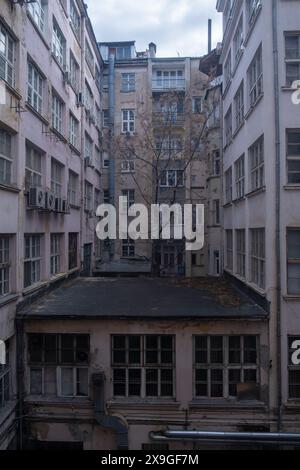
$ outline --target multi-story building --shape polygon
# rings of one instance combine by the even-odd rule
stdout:
[[[15,320],[16,309],[47,290],[53,288],[64,279],[83,270],[87,276],[92,272],[95,251],[95,206],[100,202],[100,154],[101,106],[100,78],[103,65],[84,2],[78,0],[21,2],[0,0],[0,90],[0,322],[0,340],[5,341],[7,357],[6,365],[0,366],[0,448],[7,448],[12,442],[16,426],[15,411],[18,398],[16,378],[16,349]]]
[[[100,51],[105,63],[104,74],[104,124],[108,142],[107,147],[103,152],[103,184],[106,200],[115,203],[118,208],[119,196],[127,196],[129,208],[132,203],[144,203],[148,208],[152,204],[162,204],[207,203],[206,180],[207,161],[203,141],[203,131],[205,127],[203,100],[208,80],[208,76],[199,70],[199,58],[156,58],[156,44],[150,42],[148,51],[138,53],[135,48],[135,41],[134,42],[100,43]],[[146,240],[139,240],[135,242],[129,238],[121,241],[106,243],[96,267],[96,273],[149,273],[154,272],[166,275],[180,275],[197,276],[207,274],[205,252],[185,253],[184,242],[173,239],[167,242],[157,242]]]
[[[298,200],[299,188],[299,156],[300,152],[299,107],[293,101],[293,82],[300,79],[300,61],[299,2],[278,0],[269,1],[251,0],[224,1],[218,0],[217,10],[223,13],[224,33],[222,59],[224,74],[223,100],[224,156],[224,186],[225,272],[270,312],[269,334],[270,362],[270,419],[278,429],[288,431],[299,427],[300,368],[291,358],[300,336],[299,302],[300,298],[299,268],[300,216]]]

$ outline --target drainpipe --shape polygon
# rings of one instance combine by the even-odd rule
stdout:
[[[110,204],[115,205],[115,164],[114,149],[112,146],[112,140],[114,135],[115,101],[115,56],[112,54],[110,54],[109,59],[109,132],[110,136],[109,163],[109,186]],[[110,240],[110,257],[113,258],[115,249],[113,240]]]
[[[282,431],[282,370],[281,353],[282,349],[281,344],[281,255],[281,235],[280,231],[281,219],[280,188],[281,188],[280,169],[280,150],[281,146],[280,135],[279,95],[279,77],[278,54],[278,33],[277,29],[278,17],[278,11],[277,0],[272,0],[272,19],[273,41],[273,53],[274,79],[275,127],[275,153],[276,157],[275,174],[276,208],[276,267],[277,273],[276,286],[277,330],[277,377],[278,389],[277,387],[278,410],[277,423],[278,431]]]
[[[85,192],[85,108],[83,105],[81,108],[81,167],[80,185],[81,193],[80,216],[80,270],[81,272],[83,268],[84,252],[84,231],[86,226],[85,219],[85,196],[84,198]],[[85,8],[85,13],[81,16],[82,21],[81,22],[81,87],[82,95],[85,100],[84,92],[85,94],[85,26],[87,13]]]
[[[160,434],[151,432],[149,435],[151,440],[160,442],[177,441],[197,441],[232,442],[241,442],[264,443],[300,443],[300,433],[257,433],[221,432],[211,432],[189,431],[166,431]]]
[[[128,430],[126,426],[120,419],[116,417],[108,416],[105,411],[104,388],[105,378],[104,373],[93,374],[92,378],[94,395],[95,416],[98,423],[102,427],[114,430],[117,434],[117,446],[118,450],[128,450]]]

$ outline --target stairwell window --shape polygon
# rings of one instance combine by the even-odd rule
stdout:
[[[89,393],[89,375],[90,347],[89,335],[61,334],[28,334],[28,359],[30,374],[30,395],[66,397],[88,397]]]
[[[237,131],[244,121],[244,83],[243,81],[237,92],[234,99],[235,115],[235,128]]]
[[[226,269],[228,269],[230,271],[234,270],[233,269],[233,230],[227,230],[225,231],[226,239]]]
[[[12,182],[12,168],[13,164],[12,145],[12,137],[10,133],[5,130],[0,128],[0,184],[5,184],[10,185]]]
[[[251,28],[254,23],[262,4],[261,0],[247,0],[246,10],[249,28]]]
[[[5,295],[9,293],[10,289],[10,238],[5,235],[0,235],[0,298]]]
[[[233,128],[232,125],[232,107],[231,105],[225,116],[225,146],[227,146],[231,144],[232,138],[232,132]]]
[[[238,398],[240,386],[246,384],[252,389],[253,398],[257,398],[257,387],[259,383],[259,338],[253,335],[246,336],[198,336],[194,337],[194,394],[196,398]]]
[[[265,178],[264,155],[264,138],[262,135],[249,149],[250,172],[251,176],[251,191],[255,191],[260,189],[264,187],[265,183]]]
[[[50,257],[50,268],[51,276],[55,276],[61,272],[61,255],[62,239],[63,235],[61,234],[51,234],[50,241],[51,254]]]
[[[69,180],[68,193],[69,203],[74,206],[76,206],[78,203],[78,184],[79,176],[71,171],[69,173]]]
[[[56,60],[57,60],[61,67],[65,67],[64,66],[66,62],[66,40],[55,18],[53,18],[52,44],[52,52]]]
[[[24,240],[25,244],[24,263],[24,288],[26,288],[37,283],[41,280],[41,235],[25,235]]]
[[[31,16],[35,23],[38,27],[40,31],[44,33],[45,31],[45,18],[46,14],[47,2],[44,0],[34,0],[36,1],[27,4],[27,8]]]
[[[250,108],[255,106],[258,100],[263,94],[263,75],[262,52],[262,47],[260,46],[255,55],[252,61],[248,70],[248,74],[249,96],[249,102]]]
[[[232,74],[232,66],[231,55],[231,51],[230,49],[224,68],[224,87],[226,88],[229,84],[231,82]]]
[[[236,188],[236,198],[239,199],[243,198],[245,195],[245,157],[243,154],[237,161],[235,164],[235,168]]]
[[[250,231],[251,239],[251,282],[263,290],[265,287],[265,229],[253,229]]]
[[[43,111],[43,88],[44,80],[42,76],[35,66],[30,62],[28,62],[28,85],[27,96],[28,104],[34,108],[41,115]]]
[[[292,129],[287,131],[287,162],[288,180],[288,184],[300,184],[300,129]]]
[[[242,48],[244,39],[243,36],[243,15],[240,19],[233,41],[233,51],[234,55],[235,65],[237,65],[242,53]]]
[[[53,92],[52,99],[52,125],[55,130],[61,134],[63,134],[63,120],[64,104],[62,100],[54,93]]]
[[[211,167],[212,165],[211,174],[213,176],[220,176],[221,172],[221,157],[220,150],[216,150],[212,152],[212,162]]]
[[[81,26],[80,16],[75,5],[73,0],[71,0],[70,5],[70,15],[71,25],[75,34],[78,39],[80,38],[80,24]]]
[[[233,196],[233,190],[232,171],[232,167],[230,167],[225,173],[225,202],[226,204],[230,204],[232,202]]]
[[[91,48],[86,38],[85,43],[85,58],[88,65],[92,73],[93,75],[94,73],[94,56]]]
[[[79,92],[80,74],[80,68],[72,52],[70,50],[70,69],[69,73],[70,79],[70,83],[72,87],[75,91],[77,93]]]
[[[300,295],[300,229],[287,229],[287,240],[288,276],[287,282],[288,284],[288,295]]]
[[[72,113],[70,113],[69,118],[69,139],[70,143],[73,147],[78,148],[79,127],[79,123]]]
[[[115,397],[170,398],[174,397],[175,348],[175,337],[167,335],[152,335],[142,336],[134,335],[130,336],[120,335],[114,335],[112,338],[112,356],[113,378],[113,393]]]
[[[0,22],[0,78],[7,82],[11,87],[15,87],[15,53],[16,45],[15,41]]]
[[[286,73],[286,85],[291,87],[294,81],[300,80],[300,33],[285,33],[285,51]]]
[[[135,131],[135,111],[132,109],[126,109],[122,110],[122,132],[125,133],[134,133]]]
[[[58,197],[62,197],[63,187],[63,173],[64,167],[60,163],[53,159],[52,158],[51,165],[51,191]]]
[[[40,187],[41,189],[42,185],[42,153],[34,147],[28,143],[26,143],[26,157],[25,180],[25,188],[28,192],[30,188]]]
[[[78,267],[78,233],[69,233],[68,253],[69,263],[69,271]]]
[[[86,181],[85,184],[85,210],[89,212],[91,212],[93,209],[93,187],[90,183]]]
[[[243,278],[245,278],[246,274],[246,233],[244,229],[240,230],[236,230],[236,246],[237,268],[237,274]]]
[[[135,91],[135,87],[136,79],[135,73],[122,73],[121,87],[121,91],[124,92],[133,92]]]

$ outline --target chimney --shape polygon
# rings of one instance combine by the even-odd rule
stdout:
[[[149,45],[149,50],[150,58],[154,58],[156,57],[157,47],[155,43],[151,42]]]
[[[208,53],[210,53],[212,49],[212,21],[210,18],[208,21]]]

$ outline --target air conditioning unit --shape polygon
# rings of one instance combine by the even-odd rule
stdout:
[[[46,197],[45,192],[42,188],[36,187],[34,188],[30,188],[29,192],[28,201],[28,206],[29,208],[33,208],[44,209],[45,207],[46,201]]]
[[[62,212],[65,214],[69,214],[70,212],[70,206],[68,200],[62,200]]]
[[[54,193],[50,191],[46,193],[46,201],[45,208],[50,211],[54,211],[55,209],[55,202],[56,198]]]
[[[77,94],[77,106],[79,107],[83,107],[84,105],[84,99],[83,92],[82,94],[81,92]]]
[[[62,198],[56,198],[55,201],[55,212],[62,213],[63,211],[63,202]]]
[[[94,168],[93,161],[91,157],[85,157],[85,168]]]

